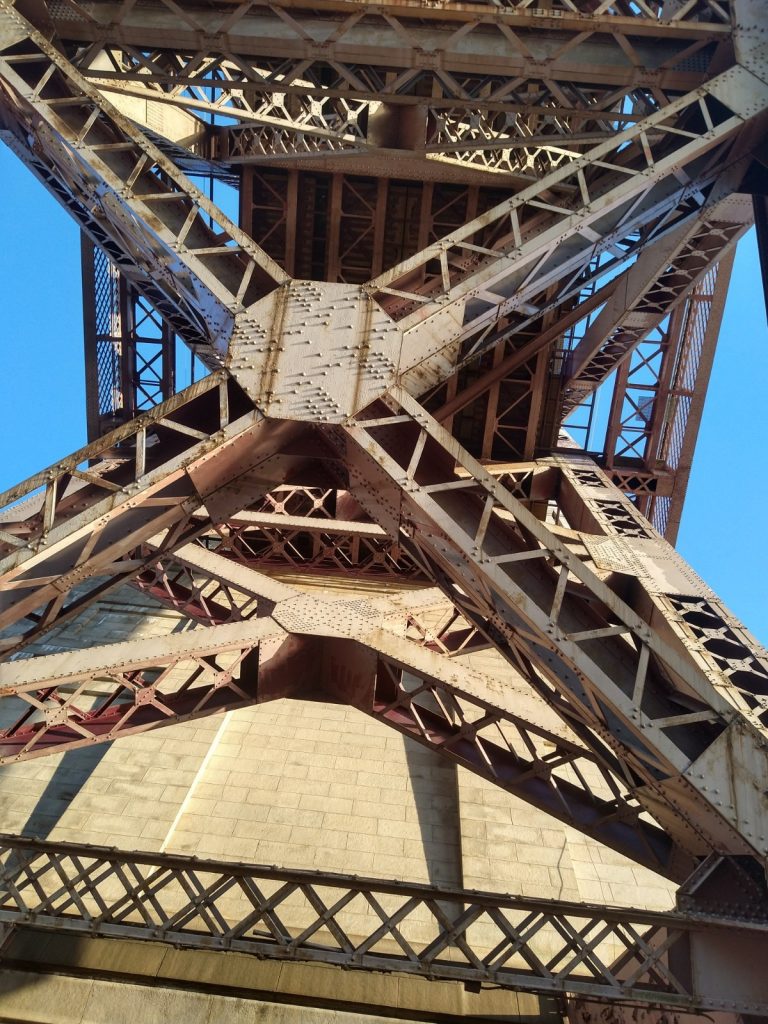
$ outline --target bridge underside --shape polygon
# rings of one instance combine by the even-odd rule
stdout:
[[[768,1015],[764,962],[768,951],[768,655],[673,549],[737,243],[754,221],[765,236],[766,16],[758,0],[568,0],[447,3],[266,0],[244,3],[0,0],[0,136],[81,226],[88,444],[0,495],[0,783],[5,834],[0,840],[1,989],[13,1020],[48,1020],[63,1000],[77,1021],[95,1020],[114,999],[126,1020],[152,978],[164,1013],[212,1021],[245,999],[271,1019],[541,1019],[715,1014],[730,1021]]]

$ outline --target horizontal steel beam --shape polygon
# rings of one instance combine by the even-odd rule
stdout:
[[[765,925],[671,913],[661,914],[320,872],[283,869],[162,854],[126,853],[102,847],[40,841],[0,835],[0,922],[71,934],[163,941],[178,947],[239,952],[270,959],[324,963],[359,970],[382,971],[525,991],[557,993],[698,1012],[717,1010],[760,1015],[768,1011],[768,987],[763,966],[768,949]],[[719,986],[727,983],[727,999]]]
[[[397,72],[440,69],[444,74],[475,73],[482,59],[485,76],[530,77],[545,68],[547,77],[623,85],[686,89],[696,84],[697,72],[678,67],[683,51],[703,52],[707,64],[714,45],[729,38],[730,24],[718,17],[702,20],[700,14],[668,21],[643,14],[621,18],[619,5],[614,3],[612,18],[607,5],[599,4],[598,12],[578,13],[566,7],[549,19],[521,4],[517,10],[477,4],[420,6],[353,3],[332,13],[319,4],[310,11],[298,4],[259,2],[233,12],[188,3],[182,11],[165,0],[128,9],[113,0],[68,5],[66,16],[53,19],[53,26],[62,39],[134,47],[141,50],[165,49],[199,52],[201,38],[214,45],[219,53],[235,53],[242,57],[274,58],[308,65],[317,59],[334,66],[351,64],[353,82],[367,65]]]
[[[128,642],[0,664],[0,701],[8,727],[0,731],[0,762],[15,762],[280,697],[316,699],[320,696],[352,705],[421,742],[435,752],[658,872],[682,880],[695,866],[686,850],[643,816],[613,755],[593,736],[591,749],[562,727],[558,730],[535,702],[524,715],[518,706],[522,682],[508,671],[507,684],[485,678],[451,656],[467,650],[472,628],[454,614],[430,629],[421,625],[419,612],[445,606],[437,592],[335,599],[297,590],[196,545],[184,545],[172,558],[187,570],[188,586],[171,567],[144,589],[177,610],[212,626],[156,639]]]

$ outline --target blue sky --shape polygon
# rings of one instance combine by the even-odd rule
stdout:
[[[0,377],[0,407],[4,427],[0,444],[0,489],[6,488],[80,446],[85,441],[82,318],[78,230],[68,216],[5,146],[0,145],[0,222],[4,244],[0,248],[3,313],[0,330],[5,372]],[[763,643],[768,643],[768,603],[764,597],[768,575],[768,549],[764,537],[768,523],[768,452],[762,415],[768,401],[768,330],[753,231],[739,247],[678,544],[684,556]]]

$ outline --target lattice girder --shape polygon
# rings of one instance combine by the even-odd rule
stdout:
[[[210,361],[225,359],[236,377],[267,413],[304,418],[339,419],[363,407],[400,377],[416,393],[450,374],[459,341],[479,332],[487,323],[531,301],[546,288],[581,268],[591,253],[595,230],[609,244],[685,202],[694,202],[701,189],[725,173],[728,146],[737,128],[762,112],[768,101],[768,86],[739,64],[560,168],[433,247],[373,280],[364,292],[357,288],[342,292],[330,285],[284,284],[287,275],[191,185],[152,144],[99,94],[54,47],[14,12],[5,0],[4,23],[28,40],[22,62],[17,47],[2,60],[3,75],[21,98],[21,117],[35,134],[24,104],[45,122],[47,158],[58,152],[59,174],[82,193],[100,199],[101,181],[111,192],[106,221],[117,246],[132,242],[128,263],[138,263],[162,288],[170,267],[189,285],[181,309],[178,288],[165,287],[164,303],[173,302],[179,330]],[[304,313],[308,299],[327,311],[308,333],[334,325],[340,305],[350,305],[343,320],[358,319],[351,336],[336,335],[333,357],[315,372],[327,376],[313,402],[298,396],[301,371],[292,368],[306,356],[307,330]],[[68,150],[75,145],[88,170],[72,179]],[[215,237],[203,226],[200,213],[216,218],[222,236]],[[693,133],[682,127],[690,116],[703,120],[706,131]],[[279,292],[253,304],[254,294],[276,284]],[[563,200],[570,188],[581,196],[581,206]],[[426,271],[427,279],[415,289],[408,283]],[[119,142],[105,142],[105,121]],[[390,312],[386,316],[368,296],[376,296]],[[593,181],[586,168],[607,168]],[[151,241],[140,223],[153,224]],[[468,296],[481,308],[469,312]],[[428,270],[434,261],[440,266],[436,275]],[[353,353],[366,351],[362,364]],[[677,179],[686,168],[685,186]],[[165,258],[156,250],[160,238]]]
[[[305,429],[283,421],[267,421],[224,374],[212,374],[151,410],[0,495],[0,545],[3,594],[0,603],[0,624],[6,629],[28,618],[34,625],[20,625],[21,633],[3,636],[0,647],[7,655],[117,583],[130,578],[157,560],[158,554],[183,544],[209,529],[212,515],[219,523],[288,478],[293,467],[306,465],[312,454],[300,445],[292,455],[289,449]]]
[[[677,1010],[764,1014],[768,1005],[762,968],[766,942],[764,922],[744,920],[727,924],[708,915],[661,914],[407,883],[325,872],[292,870],[163,854],[124,853],[98,846],[51,843],[3,835],[0,845],[0,922],[27,923],[40,930],[172,942],[176,947],[251,953],[263,958],[313,961],[356,969],[416,974],[430,978],[631,1003],[635,1009],[660,1005]]]
[[[722,769],[729,763],[719,752],[736,730],[754,753],[745,752],[735,772],[741,778],[762,747],[750,737],[748,719],[759,726],[764,709],[750,695],[765,689],[765,670],[751,653],[754,668],[738,666],[732,682],[723,673],[723,663],[703,652],[705,672],[700,659],[691,660],[686,625],[672,625],[669,602],[654,598],[652,617],[642,602],[634,612],[562,545],[538,520],[484,471],[402,391],[397,400],[402,411],[360,420],[345,430],[383,465],[392,479],[387,489],[364,461],[347,451],[355,496],[402,545],[422,570],[442,582],[460,567],[428,541],[434,529],[425,519],[415,535],[409,521],[422,490],[432,517],[461,514],[446,531],[453,545],[467,532],[466,519],[478,488],[486,488],[463,558],[470,556],[478,574],[468,577],[464,568],[459,571],[464,597],[449,585],[448,594],[468,621],[524,669],[529,658],[544,677],[528,674],[529,681],[553,701],[546,679],[560,692],[557,709],[581,728],[594,731],[616,749],[635,793],[687,848],[762,852],[755,831],[764,812],[749,795],[750,781],[722,810],[703,795],[688,764],[692,760],[697,773],[709,757]],[[618,518],[606,519],[600,532],[616,532],[609,524],[629,520],[635,536],[651,533],[629,503],[622,502],[608,481],[588,469],[600,486],[602,504],[617,509]],[[305,599],[294,596],[283,607],[281,624],[291,632],[311,632],[307,624],[317,612],[315,604],[295,618]],[[229,507],[214,500],[215,492],[207,494],[206,515],[232,515],[232,508],[253,499],[252,489],[232,493]],[[157,548],[151,543],[130,565],[135,572],[163,558],[163,547],[177,548],[183,533]],[[192,555],[179,552],[181,563],[205,571],[207,560],[227,561],[201,548],[192,548]],[[520,548],[520,537],[506,530],[500,512],[522,524],[523,536],[538,536],[538,546]],[[590,590],[604,610],[602,618],[579,606],[578,587]],[[673,560],[660,589],[681,591],[679,559]],[[399,438],[401,469],[381,445],[380,437]],[[583,514],[563,490],[563,507],[572,523],[582,525]],[[267,463],[280,451],[280,446],[254,450],[255,465]],[[624,571],[635,563],[625,540],[616,555]],[[494,588],[500,596],[514,579],[518,597],[489,600]],[[208,456],[216,480],[216,459],[226,458],[226,444]],[[600,545],[584,538],[591,559],[601,562]],[[676,638],[675,650],[659,635],[659,624]],[[554,580],[540,558],[560,562]],[[38,557],[47,555],[44,529],[38,545]],[[129,533],[122,546],[132,551],[137,537]],[[477,584],[499,575],[490,592]],[[439,482],[422,482],[423,465]],[[205,531],[207,520],[202,516],[195,526],[195,535]],[[579,581],[573,597],[569,593],[568,575]],[[178,606],[183,610],[193,595],[189,588]],[[592,695],[587,696],[577,678],[588,680]],[[445,504],[444,496],[459,495],[461,503]],[[465,476],[456,478],[453,468],[457,458]],[[222,565],[209,575],[227,579]],[[741,721],[730,721],[735,706],[741,710]],[[147,542],[156,530],[153,523],[144,530]],[[210,382],[203,394],[215,394],[216,380]],[[522,567],[524,574],[509,575],[509,566]],[[552,670],[553,655],[560,659],[561,669]],[[491,536],[496,554],[485,554]],[[12,603],[17,618],[27,609]],[[630,654],[636,665],[628,670],[624,665]],[[388,493],[395,497],[396,505],[387,507]],[[261,466],[258,487],[266,489]],[[511,611],[514,606],[523,611],[523,619]],[[48,504],[53,515],[57,507],[52,498]],[[71,524],[63,523],[64,537]],[[199,619],[212,614],[209,607]],[[617,726],[621,718],[629,728]],[[13,491],[10,502],[21,496]]]
[[[748,712],[739,691],[720,672],[716,688],[682,645],[671,646],[659,635],[655,616],[639,615],[569,550],[562,541],[513,498],[409,397],[402,391],[367,419],[361,418],[343,430],[355,447],[347,447],[355,497],[382,523],[408,537],[405,547],[442,586],[465,617],[477,624],[512,663],[522,655],[531,660],[564,701],[558,710],[596,731],[644,781],[635,792],[669,828],[671,815],[705,843],[766,857],[759,830],[767,812],[759,781],[768,755],[761,707]],[[731,778],[729,797],[712,797],[709,782],[715,764]],[[764,668],[756,662],[748,686],[758,695],[764,688]],[[733,749],[741,749],[739,769],[731,761]],[[467,473],[457,480],[453,469],[457,462]],[[392,491],[399,496],[395,508],[388,501]],[[493,513],[503,509],[505,522]]]
[[[110,3],[90,6],[99,28],[73,8],[55,24],[62,38],[82,44],[77,65],[115,99],[130,95],[204,115],[223,114],[236,123],[221,132],[221,157],[233,163],[258,162],[281,166],[299,155],[304,165],[376,173],[376,155],[383,147],[404,177],[439,175],[463,181],[491,171],[511,182],[524,183],[567,157],[558,135],[571,147],[587,145],[609,130],[600,113],[631,121],[619,98],[650,87],[655,102],[665,103],[670,93],[689,90],[705,80],[705,73],[725,44],[722,24],[679,20],[663,29],[649,17],[623,20],[631,29],[620,43],[612,26],[590,12],[571,21],[563,10],[555,24],[522,12],[473,10],[419,9],[418,20],[410,20],[402,5],[384,12],[358,3],[328,38],[327,20],[287,6],[255,5],[228,18],[226,35],[217,16],[204,8],[188,11],[188,22],[171,15],[162,6],[126,13]],[[174,37],[173,59],[162,47],[172,17]],[[200,51],[200,26],[217,48]],[[216,100],[204,90],[216,81]],[[483,55],[483,73],[477,73],[477,54]]]
[[[528,681],[539,688],[566,718],[579,726],[581,737],[586,737],[582,729],[593,730],[615,746],[618,737],[623,772],[628,772],[627,779],[631,780],[631,788],[655,813],[686,847],[698,850],[703,841],[703,849],[710,848],[719,849],[723,846],[736,852],[743,852],[744,848],[738,841],[734,847],[733,833],[728,838],[728,828],[724,832],[722,824],[711,823],[701,829],[701,808],[694,810],[687,809],[679,796],[672,795],[670,807],[666,806],[670,799],[670,787],[683,785],[686,798],[690,800],[691,782],[685,768],[686,760],[695,750],[694,759],[702,756],[703,751],[708,745],[716,749],[712,741],[727,719],[723,719],[724,707],[714,696],[715,691],[707,688],[706,680],[695,663],[690,664],[686,643],[687,637],[684,624],[676,629],[671,625],[665,628],[677,639],[677,652],[670,649],[643,620],[625,606],[579,562],[568,555],[561,542],[550,536],[543,548],[534,548],[527,553],[521,551],[516,555],[507,554],[499,556],[501,566],[512,563],[522,564],[539,555],[548,558],[555,556],[562,561],[557,584],[552,592],[549,635],[547,643],[550,653],[542,663],[542,649],[534,642],[532,647],[527,633],[518,626],[515,635],[514,660],[518,666],[527,669],[527,658],[531,658],[539,671],[552,681],[553,677],[546,663],[557,649],[566,649],[566,660],[573,660],[574,649],[580,649],[583,656],[592,638],[600,638],[602,648],[616,642],[625,652],[620,656],[626,658],[627,648],[619,638],[623,635],[635,636],[640,645],[636,648],[637,668],[633,670],[635,683],[630,688],[633,701],[642,711],[632,713],[630,719],[641,716],[641,729],[628,744],[623,742],[614,722],[611,736],[604,720],[601,725],[594,715],[594,710],[597,706],[592,698],[590,712],[589,703],[578,712],[573,702],[574,692],[560,692],[565,701],[554,699],[554,694],[548,690],[543,678],[526,670]],[[200,573],[224,587],[231,601],[234,588],[245,596],[245,604],[241,596],[228,614],[236,620],[242,618],[244,607],[246,616],[252,614],[252,603],[258,591],[243,589],[243,572],[249,572],[216,554],[195,546],[177,551],[176,559],[189,570]],[[323,632],[322,622],[330,623],[338,636],[338,610],[328,611],[318,619],[318,604],[305,597],[299,597],[283,584],[269,583],[269,598],[283,603],[278,618],[284,628],[299,633]],[[566,612],[576,599],[568,596],[566,591],[568,572],[575,572],[578,579],[592,590],[609,613],[607,621],[594,620],[590,623],[583,621],[576,634],[564,624],[571,613]],[[164,586],[155,588],[155,593],[168,599],[180,610],[193,613],[194,617],[204,621],[220,621],[220,614],[208,604],[205,589],[198,583],[184,591],[181,600],[173,587],[166,586],[167,570],[161,576]],[[537,521],[514,499],[495,482],[491,481],[495,493],[503,496],[492,503],[486,498],[484,504],[486,511],[480,519],[481,532],[497,534],[502,524],[493,508],[513,510],[516,518],[522,517],[526,531],[533,529]],[[449,594],[471,625],[477,626],[496,644],[500,644],[500,633],[504,628],[504,613],[499,607],[489,618],[488,611],[482,612],[483,602],[478,603],[476,594],[474,607],[467,606],[465,599],[459,599],[457,593],[449,588]],[[426,485],[426,493],[463,493],[464,499],[478,488],[482,472],[464,454],[461,458],[468,475],[463,479],[454,477],[451,469],[448,482]],[[430,565],[423,555],[430,550],[422,545],[429,532],[425,528],[419,532],[421,547],[414,547],[412,540],[406,539],[411,529],[398,518],[392,526],[391,513],[387,513],[382,519],[392,532],[402,537],[404,547],[411,550],[411,555],[420,566],[429,573],[435,574],[435,565]],[[405,468],[411,475],[404,481],[407,485],[406,493],[413,495],[419,492],[418,478],[420,461],[427,447],[427,438],[424,432],[417,436],[410,431],[412,439],[416,438],[414,452]],[[371,449],[371,438],[383,429],[389,432],[407,427],[410,416],[401,414],[377,420],[361,420],[360,424],[370,435],[364,447]],[[750,689],[748,669],[746,677],[738,679],[738,689],[726,684],[725,692],[741,707],[743,715],[748,716],[758,724],[760,718],[755,716],[754,702],[750,705],[745,698]],[[591,670],[577,658],[574,663],[578,671],[587,671],[587,678],[603,680],[597,685],[603,687],[613,707],[612,715],[626,713],[616,701],[616,695],[609,696],[611,690],[601,673],[605,671],[594,664]],[[609,482],[586,468],[581,475],[592,473],[601,486],[601,500],[607,508],[622,504]],[[743,797],[734,808],[726,808],[725,817],[731,819],[731,828],[735,817],[737,831],[752,832],[747,827],[750,822],[744,820]],[[723,664],[711,658],[706,664],[707,674],[719,688],[723,689],[725,678],[722,673]],[[619,520],[604,520],[608,523],[621,521],[621,517],[635,523],[635,533],[642,532],[642,517],[637,516],[631,505],[625,503],[625,508],[620,510]],[[369,476],[364,497],[358,493],[358,498],[364,503],[370,504],[372,494],[386,495],[373,477]],[[546,579],[550,573],[546,570],[530,578],[526,589],[534,593],[543,586],[550,586]],[[592,543],[587,535],[582,542],[593,559],[600,560],[599,537]],[[662,689],[669,688],[671,680],[676,680],[677,692],[677,706],[662,697]],[[669,745],[669,733],[664,730],[671,730],[677,734],[677,742],[682,744],[680,751],[686,750],[682,763],[674,753],[675,744]],[[480,537],[479,548],[475,532],[473,542],[478,568],[482,568],[484,536]],[[574,523],[579,522],[572,498],[564,501],[564,507]],[[657,617],[668,613],[668,604],[660,597],[655,603]],[[359,462],[354,457],[351,464],[357,488],[361,470]],[[366,631],[359,619],[353,616],[357,624],[353,633],[358,640]],[[624,553],[614,557],[624,558],[627,565],[633,565],[629,549],[620,548]],[[147,563],[158,561],[158,551],[151,551],[151,544],[146,556]],[[655,667],[657,658],[666,668],[666,682]],[[651,696],[656,709],[645,724],[644,720],[649,714],[650,709],[646,699]],[[437,464],[434,459],[436,449],[430,444],[431,465],[433,474]],[[353,702],[369,706],[369,699],[356,696]],[[440,429],[433,425],[429,428],[434,439],[439,435]],[[539,524],[534,528],[546,538],[547,530]],[[418,417],[410,422],[423,422],[423,413],[410,413]],[[454,542],[460,534],[457,529],[451,529],[451,537]],[[252,579],[259,579],[259,587],[264,588],[263,578],[254,573]],[[649,731],[655,725],[655,734],[648,745]],[[562,684],[564,677],[557,673],[554,682]],[[192,604],[200,604],[201,612],[194,613]],[[617,676],[610,686],[623,685]],[[374,514],[382,515],[382,509],[374,505]],[[402,393],[400,401],[413,402]],[[280,686],[279,695],[285,695],[285,686]],[[653,618],[654,629],[659,629],[659,623]],[[616,675],[619,662],[614,662],[614,674]],[[450,448],[455,458],[455,441]],[[681,736],[688,733],[690,738],[681,740]],[[691,836],[697,833],[700,837],[692,841]],[[9,672],[13,675],[14,667],[8,666]],[[752,673],[759,669],[756,661]],[[597,652],[592,645],[592,657]],[[380,642],[375,648],[381,652]],[[685,703],[692,710],[684,710]],[[619,621],[614,618],[618,613]]]
[[[592,739],[593,751],[534,704],[527,714],[519,713],[519,696],[528,686],[508,670],[503,680],[485,678],[454,655],[449,633],[418,624],[419,607],[426,623],[434,618],[426,613],[445,600],[431,590],[414,599],[408,595],[331,599],[294,589],[195,545],[186,545],[173,556],[197,577],[199,613],[194,614],[189,602],[164,601],[202,621],[212,621],[206,595],[213,585],[225,588],[237,603],[229,622],[151,640],[132,641],[0,665],[0,713],[8,724],[0,734],[0,761],[9,764],[285,696],[346,702],[451,760],[652,869],[682,881],[695,865],[686,847],[645,818],[632,795],[633,781],[604,745]],[[452,618],[454,632],[466,630]]]
[[[746,199],[730,198],[704,211],[696,222],[686,224],[643,253],[628,272],[625,287],[614,291],[608,303],[591,324],[569,357],[569,367],[563,384],[565,417],[586,394],[596,389],[638,345],[656,327],[686,298],[709,270],[713,263],[717,263],[730,251],[752,223],[751,203]]]

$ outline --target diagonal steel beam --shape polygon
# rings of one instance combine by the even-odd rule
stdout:
[[[748,69],[737,65],[551,173],[515,197],[470,222],[444,242],[431,247],[371,282],[368,287],[285,285],[286,275],[186,181],[138,130],[129,125],[53,46],[3,2],[5,23],[28,39],[26,54],[7,53],[0,68],[22,104],[14,114],[28,128],[34,128],[25,111],[34,110],[47,126],[51,152],[59,151],[58,173],[85,195],[99,196],[102,182],[119,198],[105,213],[118,246],[133,238],[130,257],[149,273],[160,266],[147,252],[155,252],[158,237],[180,280],[192,283],[186,301],[188,340],[205,347],[209,359],[225,358],[238,380],[267,413],[304,418],[339,418],[368,404],[399,374],[409,388],[419,392],[452,372],[456,344],[582,266],[591,256],[597,234],[608,244],[673,211],[683,201],[693,202],[722,171],[734,132],[766,109],[768,87]],[[295,363],[317,326],[327,327],[338,356],[318,367],[320,376],[331,377],[317,388],[299,388]],[[120,155],[106,160],[102,126],[106,120],[117,134]],[[224,240],[205,234],[198,210],[219,222]],[[440,270],[414,289],[410,282],[436,263]],[[155,225],[152,248],[141,238],[142,221]],[[72,180],[71,146],[85,162]],[[306,319],[307,302],[317,307],[319,322]],[[363,337],[368,337],[366,357],[356,359]],[[157,169],[171,179],[171,190],[158,181]],[[581,197],[578,203],[558,197],[558,190]],[[277,284],[282,286],[260,301],[257,294]],[[588,167],[602,168],[596,179],[584,172]],[[387,316],[371,298],[379,299],[390,310]],[[692,119],[709,130],[686,127]]]
[[[440,659],[377,642],[378,653],[375,686],[350,697],[348,659],[340,648],[327,675],[328,694],[335,694],[339,675],[344,681],[340,693],[375,719],[395,729],[443,757],[652,870],[680,881],[686,878],[696,863],[689,853],[654,824],[645,819],[620,768],[605,751],[585,756],[586,748],[531,722],[531,716],[514,713],[520,702],[519,690],[508,682],[495,686],[463,668],[460,674],[445,671]]]
[[[284,640],[286,634],[267,617],[250,622],[133,641],[0,665],[0,695],[5,719],[12,723],[0,732],[0,761],[10,763],[115,739],[251,704],[256,698],[259,675],[269,676],[264,664]],[[267,655],[258,657],[263,641],[271,641]]]
[[[720,672],[716,686],[689,649],[667,642],[657,630],[656,621],[633,609],[564,546],[563,542],[507,492],[402,390],[380,409],[344,428],[355,484],[352,492],[393,535],[397,532],[465,616],[481,628],[505,657],[512,660],[521,651],[548,681],[552,691],[539,687],[545,699],[557,693],[564,703],[552,702],[559,712],[597,732],[612,747],[631,775],[643,780],[633,792],[682,844],[766,856],[765,842],[754,831],[755,821],[766,822],[768,804],[757,780],[768,767],[764,725],[758,712],[746,710],[739,689]],[[711,775],[719,763],[717,774],[727,773],[733,796],[724,802],[710,793]],[[468,472],[466,480],[456,476],[456,464]],[[383,495],[397,491],[397,507]],[[752,672],[758,693],[763,676]]]
[[[119,266],[145,291],[160,295],[164,311],[199,356],[211,366],[221,364],[235,312],[249,304],[254,296],[287,279],[287,275],[198,189],[133,123],[104,99],[48,40],[20,15],[9,0],[0,3],[0,31],[15,41],[14,49],[0,57],[0,76],[6,85],[0,101],[21,153],[34,153],[33,169],[40,164],[84,207],[98,210],[97,218],[120,258]],[[91,220],[81,226],[89,232]]]
[[[764,732],[768,724],[768,653],[685,562],[656,532],[625,496],[617,492],[604,473],[588,461],[575,456],[557,458],[561,466],[560,506],[574,528],[587,531],[582,535],[588,552],[598,570],[615,572],[619,581],[631,574],[634,592],[627,594],[627,600],[654,628],[704,671],[712,683],[746,717]]]
[[[251,310],[256,322],[282,322],[284,343],[279,357],[264,342],[264,332],[242,323],[233,336],[230,364],[242,385],[266,409],[278,415],[339,421],[354,408],[360,408],[396,376],[410,393],[422,393],[454,372],[459,344],[556,286],[580,271],[593,258],[596,241],[607,248],[646,225],[665,220],[697,209],[705,191],[719,178],[723,188],[736,188],[745,167],[744,157],[731,144],[740,128],[768,106],[768,87],[744,68],[734,67],[711,81],[704,90],[687,95],[561,168],[365,285],[362,294],[356,287],[343,285],[294,285],[263,298]],[[311,362],[323,379],[302,382],[313,327],[327,326],[333,357]],[[554,187],[572,185],[578,200],[553,199]],[[713,125],[704,135],[685,127],[692,117]],[[601,168],[594,180],[585,176],[589,166]],[[365,335],[364,348],[355,339]],[[306,318],[308,304],[315,314]]]
[[[435,650],[409,627],[415,602],[407,597],[331,599],[297,590],[195,545],[185,545],[172,557],[207,581],[195,583],[200,620],[218,613],[205,596],[213,584],[238,602],[232,622],[163,637],[27,659],[0,666],[0,711],[11,724],[0,733],[0,762],[12,763],[278,697],[313,699],[324,696],[350,704],[427,745],[436,752],[654,870],[682,881],[695,866],[687,852],[655,825],[645,820],[616,759],[598,742],[594,753],[538,714],[535,705],[524,715],[519,710],[520,682],[491,680]],[[233,651],[235,663],[222,669],[217,662]],[[435,604],[435,593],[423,595],[421,604]],[[190,613],[191,599],[173,606]],[[258,672],[250,655],[259,647]]]
[[[7,627],[44,608],[35,630],[51,625],[64,610],[67,601],[83,583],[99,578],[127,578],[157,558],[157,552],[141,548],[152,537],[160,551],[175,547],[205,531],[209,520],[193,517],[202,507],[222,520],[282,481],[290,463],[304,457],[287,457],[280,454],[297,430],[290,424],[268,423],[223,375],[211,375],[150,411],[0,495],[0,573],[4,589],[0,602],[0,626]],[[3,641],[6,652],[19,644],[19,635]]]
[[[682,303],[715,263],[730,252],[752,223],[751,205],[745,196],[743,200],[733,197],[702,211],[700,217],[678,229],[644,251],[626,275],[621,287],[615,289],[611,296],[568,357],[568,368],[562,385],[564,393],[563,416],[567,416],[579,402],[596,389],[634,350],[641,341]]]

